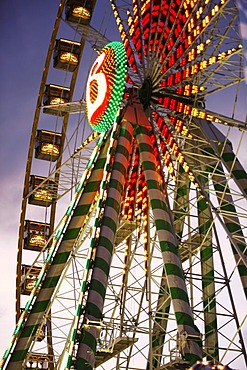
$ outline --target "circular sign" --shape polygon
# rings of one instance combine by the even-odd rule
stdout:
[[[87,83],[86,94],[86,112],[89,123],[93,130],[100,132],[104,132],[108,130],[112,124],[119,108],[122,100],[125,85],[125,81],[127,70],[127,59],[125,50],[123,44],[120,42],[111,42],[102,49],[98,57],[94,63],[91,69]]]

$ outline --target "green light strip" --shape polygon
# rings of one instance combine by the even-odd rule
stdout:
[[[106,52],[107,54],[107,49],[111,48],[114,52],[115,60],[115,72],[114,70],[115,75],[113,78],[114,82],[113,83],[113,87],[111,96],[109,100],[108,106],[104,115],[100,122],[96,125],[89,123],[93,130],[100,132],[106,132],[111,126],[114,121],[121,104],[122,99],[124,91],[126,74],[127,72],[127,58],[126,53],[124,47],[122,43],[117,41],[115,41],[108,44],[102,49],[101,53]],[[100,94],[100,88],[99,91]]]
[[[200,237],[200,241],[202,244],[200,252],[201,269],[202,277],[202,289],[203,299],[204,319],[205,337],[204,352],[205,350],[207,360],[219,359],[219,350],[216,308],[215,276],[213,253],[214,254],[212,240],[213,237],[212,232],[213,220],[211,211],[206,199],[198,194],[197,204],[198,218],[199,223],[198,225]],[[208,174],[210,170],[210,166],[202,165],[202,170],[205,172],[198,176],[200,182],[205,189],[209,188],[208,180],[209,182]],[[205,190],[208,195],[208,191]]]

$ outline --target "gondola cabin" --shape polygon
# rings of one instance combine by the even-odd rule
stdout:
[[[44,87],[46,88],[45,89],[43,99],[43,103],[44,107],[43,112],[46,113],[54,115],[58,115],[62,116],[66,114],[66,112],[62,111],[59,105],[62,104],[68,103],[70,99],[70,89],[62,86],[50,84],[49,84]]]
[[[35,286],[37,280],[41,269],[40,267],[33,267],[26,265],[22,265],[22,279],[23,283],[22,285],[21,294],[26,295],[30,295],[30,294]],[[39,289],[39,287],[36,291],[36,295],[38,293]]]
[[[46,333],[46,329],[47,329],[46,325],[42,325],[42,326],[40,325],[37,329],[36,335],[35,337],[38,342],[40,342],[45,339]]]
[[[47,244],[50,234],[50,225],[48,224],[37,222],[35,221],[25,220],[24,229],[24,249],[26,249],[36,251],[41,251]]]
[[[62,134],[48,131],[44,130],[37,130],[37,132],[35,144],[35,158],[45,160],[51,161],[53,162],[57,160],[60,154],[60,153]]]
[[[53,57],[53,67],[55,68],[64,70],[72,72],[76,69],[79,64],[80,51],[81,45],[80,43],[67,40],[63,39],[58,39],[60,40],[56,40],[56,42]]]
[[[45,177],[41,177],[36,175],[31,175],[30,177],[29,188],[29,193],[31,193],[29,197],[28,202],[30,204],[42,206],[48,206],[55,200],[56,196],[56,190],[55,181],[50,179],[48,181]]]
[[[29,369],[38,370],[48,370],[49,368],[49,358],[47,354],[33,353],[29,353],[28,355],[28,359],[25,363],[25,365],[24,370],[31,370]]]
[[[65,13],[65,17],[66,21],[83,25],[88,25],[90,22],[92,15],[93,5],[93,1],[87,0],[69,0],[66,2]]]

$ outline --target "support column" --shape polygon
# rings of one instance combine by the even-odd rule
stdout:
[[[213,249],[212,242],[212,225],[213,221],[209,206],[204,197],[200,197],[201,193],[198,193],[198,211],[199,231],[201,247],[200,255],[201,257],[202,285],[204,314],[205,332],[205,353],[208,360],[219,360],[218,341],[217,321],[216,312],[215,282],[214,271]],[[199,176],[198,179],[203,187],[207,189],[208,187],[208,177],[206,168],[204,165],[205,175]]]
[[[181,351],[187,361],[192,365],[198,360],[202,358],[202,352],[200,334],[194,323],[192,312],[189,302],[188,296],[181,263],[178,253],[178,244],[167,207],[167,203],[161,183],[161,179],[156,170],[156,162],[150,138],[150,132],[146,127],[139,126],[136,131],[137,133],[137,141],[139,146],[141,162],[144,170],[150,200],[161,249],[168,284],[174,309],[175,315],[180,336],[186,338],[182,343]]]
[[[7,370],[20,370],[28,352],[37,330],[49,305],[52,296],[69,257],[73,247],[82,228],[100,185],[102,179],[105,160],[106,151],[103,149],[93,168],[88,169],[88,173],[92,172],[89,179],[84,187],[78,187],[75,197],[68,209],[64,217],[65,221],[59,233],[55,238],[53,243],[57,243],[61,236],[61,242],[53,258],[50,266],[47,271],[45,279],[42,284],[41,288],[33,305],[12,353],[9,362],[7,366]],[[79,199],[77,206],[75,199]],[[100,149],[96,148],[95,153]],[[48,265],[50,263],[44,262]]]
[[[234,205],[234,201],[229,188],[226,178],[222,180],[223,167],[219,163],[218,166],[212,177],[213,183],[216,193],[217,198],[219,203],[220,211],[224,220],[226,227],[232,235],[235,240],[237,245],[241,251],[246,257],[247,253],[247,250],[242,228],[238,216],[236,208]],[[235,248],[231,242],[231,246],[239,273],[245,295],[247,298],[247,268],[239,257],[239,255]]]
[[[115,155],[112,172],[110,180],[102,222],[92,275],[85,311],[84,321],[78,347],[76,366],[76,370],[94,369],[97,340],[100,333],[104,302],[108,281],[109,272],[112,258],[115,236],[119,217],[120,205],[130,153],[133,134],[133,126],[128,122],[124,122],[121,128]]]

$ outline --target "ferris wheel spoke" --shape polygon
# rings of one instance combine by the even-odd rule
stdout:
[[[183,58],[185,66],[184,69],[178,66],[175,73],[171,73],[168,78],[166,85],[164,80],[162,84],[164,86],[170,86],[174,88],[180,84],[184,86],[187,84],[191,84],[191,79],[196,82],[199,76],[200,78],[200,89],[202,96],[211,93],[240,82],[243,78],[238,71],[239,68],[235,60],[231,65],[231,57],[240,54],[243,45],[238,45],[230,49],[226,49],[222,52],[214,56],[205,59],[200,56],[201,51],[196,48],[190,51],[188,57]],[[222,76],[222,83],[215,81],[215,75]],[[192,53],[196,51],[199,53]],[[198,63],[196,60],[200,59]],[[206,42],[207,45],[210,42]]]
[[[85,39],[96,51],[100,51],[104,46],[110,42],[110,40],[100,32],[90,25],[84,25],[71,23],[71,25],[72,29],[81,35],[81,37]]]
[[[219,169],[213,175],[214,186],[216,191],[217,196],[220,207],[220,211],[223,217],[225,224],[229,231],[234,231],[234,237],[238,246],[241,249],[242,253],[246,255],[246,244],[245,246],[243,231],[244,225],[241,225],[240,221],[238,217],[238,213],[234,205],[233,196],[232,198],[230,190],[227,184],[222,183],[222,176],[219,175],[223,171],[221,166],[219,164]],[[246,286],[246,278],[245,274],[246,270],[244,267],[243,262],[240,260],[237,252],[233,245],[232,246],[233,252],[242,282],[245,293],[247,289]]]
[[[141,37],[142,31],[140,22],[141,16],[140,9],[136,0],[134,0],[133,3],[133,10],[134,20],[132,17],[130,11],[127,11],[128,19],[129,34],[130,36],[137,53],[138,58],[144,69],[145,71],[144,52]]]
[[[247,181],[247,175],[245,170],[239,161],[232,149],[232,145],[229,141],[226,141],[226,137],[213,125],[205,124],[203,121],[197,120],[196,121],[201,130],[206,136],[210,141],[213,147],[215,152],[220,156],[222,163],[226,168],[231,178],[233,178],[236,184],[239,188],[242,194],[246,197]]]
[[[226,125],[226,126],[238,128],[245,131],[246,129],[246,122],[240,121],[209,110],[201,107],[201,103],[204,101],[198,96],[198,103],[195,107],[192,103],[192,98],[175,93],[171,92],[167,89],[164,93],[160,92],[158,100],[155,105],[158,112],[162,106],[165,110],[163,111],[169,114],[169,110],[176,112],[176,116],[182,120],[184,120],[186,116],[198,118],[210,122]],[[195,86],[187,85],[188,92],[194,91],[191,88],[195,89]]]
[[[231,239],[233,242],[232,246],[237,265],[240,265],[239,270],[240,276],[245,275],[244,270],[241,266],[244,262],[243,256],[240,261],[237,250],[244,256],[245,252],[245,246],[243,233],[244,225],[241,224],[238,218],[238,214],[241,210],[241,205],[239,205],[239,211],[238,213],[234,205],[236,202],[231,194],[231,191],[228,185],[229,181],[221,163],[222,157],[218,151],[219,143],[221,143],[221,148],[226,148],[229,143],[223,135],[219,133],[215,127],[212,127],[212,130],[215,134],[214,139],[210,135],[206,137],[207,142],[211,144],[209,148],[208,145],[204,144],[203,153],[203,161],[208,162],[208,168],[205,173],[211,174],[215,191],[217,196],[220,208],[218,212],[223,218],[225,226],[225,229],[231,232],[235,230],[233,234],[231,234]],[[243,182],[246,175],[242,167],[239,168],[243,171],[241,177]],[[242,189],[239,200],[243,200],[244,193]],[[241,279],[245,290],[245,276]],[[231,149],[230,151],[231,155],[236,158]],[[225,167],[230,171],[230,167],[225,164]],[[217,148],[213,146],[215,141]],[[221,158],[220,163],[218,158]],[[238,248],[234,249],[234,246]],[[235,195],[236,191],[234,191]]]
[[[130,38],[128,34],[125,30],[124,26],[114,0],[110,0],[110,2],[112,6],[114,17],[115,15],[116,22],[118,26],[121,38],[125,48],[128,60],[128,63],[135,73],[138,73],[140,79],[142,78],[141,75],[140,71],[136,62],[135,56],[130,44]]]
[[[209,111],[208,109],[204,109],[202,110],[198,109],[198,117],[205,119],[209,122],[212,122],[218,124],[223,124],[227,126],[236,128],[240,129],[244,131],[247,129],[247,123],[236,119],[231,118],[215,112]],[[196,114],[196,110],[194,111],[195,113],[193,114]]]
[[[183,29],[180,30],[182,36],[180,39],[180,33],[176,36],[169,48],[165,46],[161,53],[161,55],[166,52],[166,49],[169,50],[164,60],[159,68],[155,74],[161,76],[156,80],[156,84],[161,83],[162,78],[161,71],[168,73],[170,71],[179,59],[181,67],[187,62],[182,58],[187,56],[194,45],[196,45],[199,37],[207,28],[209,24],[213,21],[217,14],[223,7],[224,9],[226,3],[220,3],[215,5],[215,7],[212,5],[210,10],[208,10],[208,15],[198,18],[199,24],[198,26],[195,21],[197,17],[199,11],[200,12],[197,8],[188,10],[186,9],[187,5],[184,10],[185,14],[186,22],[183,26]],[[172,56],[172,50],[176,48],[176,54]],[[204,12],[203,7],[200,7],[202,15]],[[194,54],[190,53],[190,58]]]

